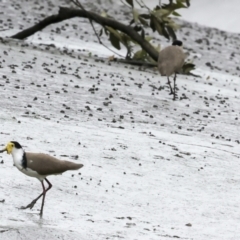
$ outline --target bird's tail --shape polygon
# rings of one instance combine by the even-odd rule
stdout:
[[[77,170],[83,167],[84,165],[83,164],[79,164],[67,161],[65,161],[66,165],[68,166],[68,170]]]

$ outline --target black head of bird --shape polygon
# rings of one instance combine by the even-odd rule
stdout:
[[[178,40],[174,40],[172,44],[174,46],[180,46],[181,48],[182,44],[183,46],[182,41]]]
[[[173,94],[173,100],[177,99],[176,98],[176,75],[181,69],[184,63],[186,56],[182,49],[182,42],[178,40],[174,40],[174,41],[171,46],[169,46],[160,51],[158,58],[158,69],[161,75],[166,76],[167,76],[168,82],[170,89],[170,94]],[[170,82],[169,77],[174,74],[174,86],[172,89]]]
[[[9,154],[11,154],[13,158],[14,164],[18,169],[20,171],[28,176],[37,178],[41,182],[43,191],[40,195],[29,204],[25,207],[21,208],[24,209],[28,208],[32,209],[36,202],[42,197],[42,203],[40,213],[42,217],[46,192],[53,186],[46,177],[50,175],[54,175],[61,174],[66,171],[71,170],[76,170],[82,168],[84,164],[75,163],[68,161],[63,161],[49,155],[41,153],[35,153],[25,152],[21,145],[17,141],[12,141],[7,144],[5,148],[0,151],[1,152],[5,151]],[[46,189],[44,183],[44,179],[48,183],[48,187]]]

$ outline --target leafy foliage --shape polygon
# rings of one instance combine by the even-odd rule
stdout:
[[[195,64],[194,64],[190,62],[185,62],[181,70],[181,73],[184,74],[190,74],[191,71],[195,69]]]
[[[176,40],[176,36],[175,32],[178,28],[178,27],[172,19],[171,16],[173,16],[177,17],[181,16],[180,14],[176,12],[176,10],[190,6],[190,0],[178,0],[174,1],[169,0],[169,4],[164,4],[160,6],[158,5],[152,10],[147,7],[143,2],[139,3],[140,7],[146,10],[146,13],[139,14],[136,9],[134,9],[133,5],[130,4],[132,8],[133,12],[133,18],[130,22],[130,25],[134,25],[134,27],[139,26],[142,28],[149,27],[151,28],[153,32],[157,31],[160,35],[162,35],[168,39]],[[128,0],[125,1],[129,4]]]
[[[186,8],[190,6],[190,0],[169,0],[168,4],[157,5],[154,9],[151,9],[146,6],[142,0],[137,0],[135,1],[141,9],[141,14],[134,6],[133,0],[125,0],[125,2],[131,9],[132,15],[132,19],[129,24],[134,30],[140,34],[142,38],[150,43],[151,37],[146,34],[146,29],[148,28],[155,32],[157,31],[159,35],[161,35],[168,39],[173,41],[177,39],[176,32],[179,27],[174,21],[171,17],[177,17],[182,16],[176,11],[182,8]],[[141,49],[136,50],[133,46],[139,45],[133,39],[124,33],[120,32],[120,31],[104,25],[99,34],[100,37],[103,32],[108,36],[111,43],[113,47],[119,50],[121,49],[121,44],[126,47],[127,51],[126,59],[130,59],[139,60],[152,63],[156,63],[149,55],[145,50]],[[182,73],[187,74],[196,67],[193,63],[185,63],[182,70]],[[155,47],[153,46],[159,53],[160,48],[159,46]],[[103,17],[113,18],[105,13]]]

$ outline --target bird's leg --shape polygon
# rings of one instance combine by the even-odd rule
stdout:
[[[26,209],[28,208],[32,209],[35,204],[38,200],[38,199],[42,197],[44,193],[44,189],[45,191],[45,194],[50,188],[51,190],[52,185],[46,178],[45,180],[47,181],[48,185],[49,185],[47,189],[45,190],[45,187],[43,187],[43,192],[35,199],[29,204],[25,207],[24,206],[20,208],[22,209]],[[43,181],[41,181],[42,187],[43,185]]]
[[[43,194],[42,192],[38,197],[31,202],[31,203],[24,207],[23,205],[21,208],[21,209],[25,209],[29,208],[32,209],[35,204],[38,200]]]
[[[174,79],[174,83],[173,94],[173,100],[176,100],[176,73],[175,73],[174,77],[173,81]]]
[[[169,86],[170,88],[170,95],[174,93],[170,83],[169,77],[167,77]]]
[[[42,180],[43,192],[42,205],[41,206],[40,215],[42,218],[44,204],[45,200],[45,196],[47,191],[52,187],[52,185],[47,179],[46,177],[45,179],[47,182],[49,186],[48,187],[46,191]]]
[[[44,204],[46,192],[45,187],[43,181],[40,183],[42,183],[43,191],[42,203],[41,206],[40,215],[42,218]]]

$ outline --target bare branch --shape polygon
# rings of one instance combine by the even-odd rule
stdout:
[[[57,23],[65,20],[77,17],[87,18],[92,20],[103,26],[108,26],[118,30],[128,35],[129,36],[141,46],[143,50],[144,50],[150,55],[148,56],[152,57],[156,62],[158,58],[158,53],[150,43],[143,38],[130,26],[128,26],[117,21],[113,19],[103,17],[95,13],[88,11],[80,9],[74,9],[62,7],[61,6],[57,15],[53,15],[46,18],[35,25],[16,34],[10,37],[17,39],[23,39],[28,37],[39,31],[40,31],[46,27],[51,24]]]

